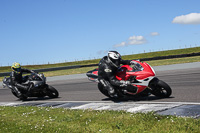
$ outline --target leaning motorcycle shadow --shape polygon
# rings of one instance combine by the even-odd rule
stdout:
[[[121,102],[131,102],[146,101],[155,101],[165,99],[171,99],[175,97],[172,97],[164,98],[153,96],[155,95],[149,95],[151,96],[141,97],[137,96],[133,97],[117,98],[108,98],[102,99],[102,101],[106,101]]]
[[[18,101],[26,102],[29,101],[43,101],[48,100],[57,99],[61,97],[54,98],[46,97],[29,97],[29,98],[22,100],[18,99]]]

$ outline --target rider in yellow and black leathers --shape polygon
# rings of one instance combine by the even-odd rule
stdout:
[[[30,89],[30,85],[23,85],[22,83],[26,81],[27,79],[22,77],[22,75],[24,72],[29,73],[35,73],[34,71],[27,69],[21,68],[21,65],[19,63],[15,62],[16,63],[13,63],[11,67],[12,71],[10,75],[11,83],[12,87],[13,85],[13,91],[18,95],[16,96],[21,97],[21,92],[19,91],[28,91]]]

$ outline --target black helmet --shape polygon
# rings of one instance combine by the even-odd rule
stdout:
[[[117,51],[109,51],[108,54],[108,59],[112,65],[118,68],[120,66],[121,56]]]

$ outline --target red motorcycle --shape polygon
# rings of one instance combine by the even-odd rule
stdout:
[[[119,68],[117,73],[116,74],[116,78],[119,80],[127,80],[131,81],[132,84],[125,87],[120,87],[116,88],[116,86],[114,86],[119,98],[130,96],[148,96],[151,94],[161,98],[166,98],[170,96],[172,92],[172,91],[169,85],[163,81],[154,76],[156,75],[154,70],[149,64],[145,62],[141,62],[137,60],[133,60],[134,64],[132,65],[124,65]],[[106,89],[104,89],[103,85],[99,83],[98,78],[98,68],[91,71],[89,71],[85,74],[87,75],[89,80],[93,81],[98,83],[98,87],[99,91],[105,95],[105,96],[110,97]]]

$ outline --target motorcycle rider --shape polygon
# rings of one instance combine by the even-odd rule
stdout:
[[[113,86],[116,86],[123,87],[127,86],[131,84],[131,82],[129,81],[120,80],[116,79],[115,74],[117,71],[120,65],[120,64],[127,65],[133,64],[135,63],[130,60],[123,60],[121,59],[121,55],[116,51],[109,51],[107,56],[105,56],[101,59],[99,63],[98,76],[99,83],[101,83],[108,92],[108,94],[112,97],[117,97],[116,91],[115,90]]]
[[[21,65],[19,63],[15,62],[16,63],[13,63],[11,67],[12,71],[10,75],[11,83],[11,84],[13,87],[13,91],[15,91],[15,92],[19,98],[20,97],[22,96],[21,91],[23,91],[27,92],[31,89],[31,85],[32,84],[28,85],[21,84],[27,80],[27,79],[26,75],[25,77],[22,77],[22,75],[24,72],[31,73],[35,73],[34,71],[27,69],[21,68]]]

